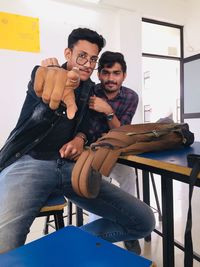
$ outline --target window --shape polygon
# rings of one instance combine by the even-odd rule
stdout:
[[[179,57],[181,56],[180,47],[180,30],[181,29],[172,27],[146,22],[143,21],[142,26],[142,49],[143,53],[162,55],[163,56]]]

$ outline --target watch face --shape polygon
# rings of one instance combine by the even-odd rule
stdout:
[[[107,120],[111,121],[113,119],[114,113],[109,114],[107,116]]]

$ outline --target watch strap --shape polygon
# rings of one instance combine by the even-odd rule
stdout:
[[[114,112],[111,113],[106,115],[107,120],[111,121],[112,120],[114,116]]]

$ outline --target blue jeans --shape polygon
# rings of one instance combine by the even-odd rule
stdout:
[[[98,220],[82,226],[82,229],[111,242],[142,238],[148,235],[154,229],[155,223],[154,215],[149,206],[115,186],[105,181],[102,181],[101,191],[96,199],[88,199],[78,196],[73,190],[71,184],[71,174],[74,163],[62,159],[49,161],[34,159],[26,155],[5,169],[0,174],[0,252],[2,253],[11,249],[15,248],[24,244],[31,225],[41,209],[45,204],[49,196],[54,192],[63,194],[73,202],[84,209],[101,216],[102,218]]]

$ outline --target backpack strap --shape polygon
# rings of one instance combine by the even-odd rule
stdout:
[[[95,198],[98,194],[100,189],[101,184],[102,174],[108,177],[119,156],[120,152],[119,150],[111,150],[107,147],[101,147],[95,151],[95,150],[90,149],[83,152],[75,164],[74,168],[73,168],[71,180],[74,191],[79,195],[83,197],[91,198]]]
[[[120,154],[120,150],[112,149],[111,149],[108,147],[101,147],[96,151],[95,155],[92,165],[93,169],[100,172],[101,174],[105,176],[109,176],[111,172],[111,171],[115,164]]]
[[[81,155],[77,161],[73,169],[72,174],[71,183],[72,181],[72,186],[75,192],[80,196],[88,198],[94,198],[98,195],[100,188],[102,177],[100,173],[92,168],[92,162],[94,158],[95,154],[94,151],[90,150],[85,150]]]
[[[79,187],[79,183],[80,177],[81,172],[86,160],[87,160],[88,157],[90,152],[89,150],[86,150],[82,152],[73,169],[71,178],[72,186],[74,190],[78,195],[83,196]]]

